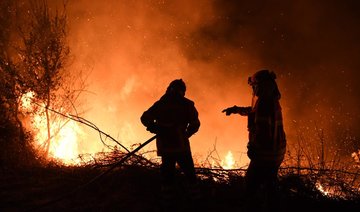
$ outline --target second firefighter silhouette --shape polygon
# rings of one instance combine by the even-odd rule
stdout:
[[[247,154],[250,159],[250,163],[246,173],[246,195],[249,199],[248,203],[253,209],[260,205],[258,199],[266,200],[265,207],[272,211],[273,207],[277,207],[277,178],[279,168],[284,158],[286,147],[286,138],[283,126],[281,106],[279,101],[281,96],[276,81],[276,74],[267,70],[260,70],[247,80],[253,91],[252,106],[246,107],[241,107],[235,106],[227,108],[223,111],[226,115],[237,114],[248,117],[248,125],[249,137]],[[257,196],[260,193],[267,196],[261,197]],[[258,191],[265,187],[266,192]]]
[[[198,116],[198,112],[195,107],[194,102],[185,97],[186,86],[182,79],[176,79],[169,84],[165,94],[148,109],[143,114],[141,117],[142,124],[147,127],[147,130],[153,133],[157,134],[156,142],[158,155],[161,156],[161,173],[164,184],[173,184],[176,171],[176,163],[179,165],[189,183],[196,183],[196,177],[189,140],[190,137],[197,132],[200,126],[200,122]]]

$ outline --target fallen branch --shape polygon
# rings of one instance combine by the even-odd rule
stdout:
[[[111,149],[111,147],[104,142],[102,136],[103,135],[107,138],[111,139],[113,141],[128,152],[129,153],[130,153],[130,149],[129,151],[125,146],[120,143],[115,139],[111,136],[98,128],[96,125],[89,121],[84,118],[74,115],[68,114],[64,114],[51,108],[48,108],[48,110],[54,113],[72,120],[83,124],[99,132],[100,139],[105,146]],[[35,104],[41,107],[45,107],[35,102],[32,102]]]
[[[83,189],[101,178],[118,166],[120,165],[133,155],[138,151],[154,140],[156,137],[156,135],[155,135],[143,143],[135,149],[127,154],[121,159],[105,171],[95,177],[86,183],[67,193],[55,199],[45,203],[37,207],[30,210],[29,211],[35,211],[39,210],[39,209],[55,203],[66,198],[80,190]]]

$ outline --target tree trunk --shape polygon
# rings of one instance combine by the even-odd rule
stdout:
[[[45,156],[47,157],[48,155],[51,143],[51,135],[50,128],[51,130],[50,119],[49,113],[50,101],[50,92],[48,89],[47,95],[47,99],[45,111],[47,124],[47,131],[48,139],[47,137],[46,147]]]

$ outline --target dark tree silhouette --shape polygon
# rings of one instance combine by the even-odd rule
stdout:
[[[71,56],[67,40],[67,28],[66,1],[60,13],[57,9],[52,11],[45,0],[24,1],[14,0],[1,0],[0,5],[0,114],[2,118],[0,122],[0,142],[4,148],[5,143],[13,146],[0,149],[0,160],[5,157],[7,161],[15,160],[22,161],[28,160],[20,157],[22,151],[30,150],[31,154],[35,154],[30,146],[32,138],[23,125],[23,121],[27,114],[21,108],[22,97],[31,91],[34,95],[31,114],[42,112],[47,122],[47,140],[43,149],[47,157],[51,140],[64,124],[58,126],[53,124],[60,116],[50,112],[54,110],[64,113],[74,113],[79,114],[77,110],[79,96],[84,90],[86,80],[83,76],[83,70],[70,70]]]
[[[19,104],[21,93],[23,92],[17,67],[19,66],[14,58],[15,49],[13,47],[14,39],[15,24],[16,16],[16,5],[17,1],[5,0],[0,2],[0,117],[1,115],[0,124],[0,144],[2,147],[0,153],[1,168],[9,165],[13,166],[19,163],[23,158],[28,156],[29,150],[28,148],[23,148],[27,145],[25,136],[26,134],[19,116]]]
[[[64,9],[60,14],[57,10],[54,15],[50,13],[49,8],[46,1],[32,1],[30,5],[29,16],[27,27],[22,29],[21,37],[23,41],[22,58],[25,71],[24,74],[26,77],[26,82],[29,86],[30,90],[34,92],[38,101],[44,105],[47,123],[47,131],[46,154],[47,156],[51,142],[51,117],[49,109],[54,105],[52,105],[56,98],[56,92],[61,86],[64,75],[66,71],[65,67],[69,59],[70,50],[66,39],[67,35],[67,17],[65,13],[65,3],[64,5]]]

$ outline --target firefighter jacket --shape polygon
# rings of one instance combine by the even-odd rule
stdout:
[[[280,165],[284,158],[285,153],[286,149],[286,138],[285,133],[283,127],[281,107],[278,99],[258,98],[255,103],[252,109],[248,115],[248,128],[249,132],[248,153],[248,157],[253,160],[257,160],[276,164]]]
[[[198,117],[198,113],[195,107],[194,102],[182,96],[166,93],[146,111],[145,111],[141,117],[141,121],[147,128],[150,132],[158,134],[156,142],[158,155],[161,156],[167,154],[178,153],[190,151],[189,137],[198,131],[200,124]]]

